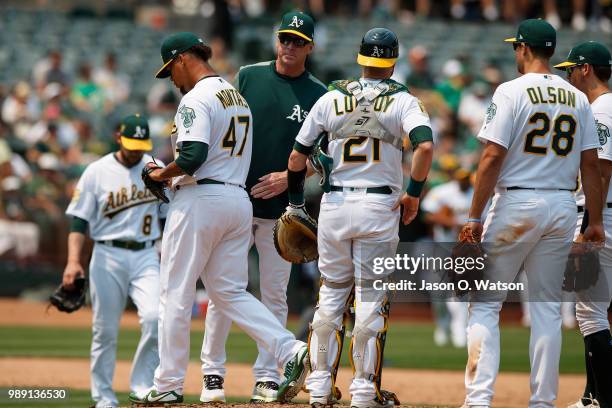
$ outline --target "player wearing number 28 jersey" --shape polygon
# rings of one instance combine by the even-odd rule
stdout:
[[[481,235],[489,256],[489,267],[485,273],[487,280],[513,282],[523,265],[529,282],[531,336],[529,349],[531,369],[530,385],[531,389],[530,407],[554,407],[558,386],[558,374],[561,343],[561,291],[564,272],[576,222],[576,205],[572,194],[580,169],[586,194],[586,207],[596,216],[584,235],[587,241],[603,241],[603,230],[601,218],[601,192],[597,159],[598,140],[593,115],[586,95],[550,71],[549,60],[555,51],[556,31],[546,21],[533,19],[521,22],[516,37],[505,40],[513,43],[518,70],[523,76],[498,86],[478,138],[486,144],[479,164],[473,200],[465,228],[477,239]],[[466,406],[491,406],[494,385],[499,366],[500,351],[498,322],[499,313],[506,296],[504,291],[480,291],[470,293],[468,333],[468,360],[466,370]],[[495,193],[483,230],[480,219],[487,201]]]

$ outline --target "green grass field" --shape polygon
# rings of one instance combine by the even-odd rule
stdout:
[[[440,348],[432,344],[433,325],[422,323],[391,323],[385,352],[385,366],[399,368],[464,370],[467,352],[463,349],[456,349],[450,346]],[[5,327],[0,327],[0,357],[13,356],[88,358],[91,338],[91,330],[86,328],[34,327]],[[502,338],[501,371],[529,372],[528,350],[529,329],[511,326],[501,328]],[[563,331],[563,345],[560,369],[562,373],[583,373],[583,341],[577,330]],[[226,349],[229,362],[253,364],[256,356],[255,343],[245,334],[238,330],[233,330],[229,338]],[[119,337],[117,359],[130,360],[135,350],[140,331],[133,329],[122,329]],[[192,331],[190,356],[192,361],[198,361],[203,335],[203,331]],[[342,364],[348,366],[347,347],[345,347]]]

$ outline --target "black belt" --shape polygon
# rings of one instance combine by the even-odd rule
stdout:
[[[211,179],[205,178],[201,179],[196,181],[198,182],[195,182],[199,185],[210,184],[227,184],[224,182],[222,182]]]
[[[580,213],[584,212],[585,208],[586,207],[578,205],[577,208],[577,212]],[[612,202],[608,202],[610,203],[606,203],[606,207],[608,208],[612,208]]]
[[[392,194],[392,189],[388,186],[384,186],[380,187],[369,187],[365,189],[366,193],[375,194],[388,194],[386,195]],[[330,191],[353,191],[360,190],[363,188],[353,187],[332,186],[334,185],[330,186]]]
[[[195,182],[199,185],[220,185],[229,184],[234,185],[234,184],[222,182],[216,180],[205,178],[198,180]],[[180,190],[181,186],[182,185],[177,185],[175,190]]]
[[[532,188],[516,186],[512,186],[506,188],[507,191],[516,190],[542,190],[561,191],[575,191],[571,189],[557,189],[551,188],[553,189],[543,188]]]
[[[103,244],[109,246],[136,251],[144,249],[153,247],[155,241],[148,241],[142,242],[134,241],[112,240],[105,240],[103,241],[97,241],[97,243]]]

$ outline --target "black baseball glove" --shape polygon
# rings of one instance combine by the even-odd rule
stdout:
[[[568,258],[565,271],[563,285],[563,290],[567,292],[577,292],[585,290],[595,285],[598,281],[600,268],[599,255],[598,251],[594,250],[586,250],[579,253],[571,253]]]
[[[169,203],[169,200],[166,195],[164,190],[165,184],[164,182],[154,180],[150,177],[150,173],[155,170],[161,168],[154,162],[149,162],[143,167],[141,175],[143,181],[147,189],[160,200],[165,203]]]
[[[50,297],[49,300],[52,306],[56,307],[61,312],[71,313],[79,309],[84,305],[87,288],[87,280],[83,277],[77,277],[74,281],[74,288],[69,290],[60,285]]]

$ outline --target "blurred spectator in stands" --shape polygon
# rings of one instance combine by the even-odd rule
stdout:
[[[429,66],[429,57],[427,49],[421,45],[416,45],[408,51],[408,60],[410,67],[410,71],[404,82],[411,92],[417,93],[421,90],[430,90],[434,88],[435,82]]]
[[[443,98],[450,109],[455,114],[457,113],[462,93],[467,81],[466,73],[463,66],[459,60],[455,59],[450,59],[444,65],[442,71],[445,80],[438,84],[435,89]]]
[[[46,85],[53,82],[61,84],[63,86],[68,86],[70,81],[70,77],[62,68],[62,53],[57,50],[51,50],[46,57],[36,63],[35,64],[32,71],[33,81],[39,92],[43,90]]]
[[[37,119],[40,113],[40,109],[38,99],[31,91],[30,85],[24,81],[18,81],[14,87],[12,92],[4,101],[2,105],[2,120],[6,123],[12,126],[16,126],[20,122],[32,123]]]
[[[233,81],[237,71],[235,65],[229,56],[225,41],[222,37],[217,36],[210,39],[209,45],[212,51],[212,56],[210,61],[211,65],[220,76],[229,81]]]
[[[89,63],[85,62],[80,64],[78,71],[78,77],[72,87],[71,92],[71,99],[72,103],[76,109],[82,112],[93,113],[100,113],[103,111],[104,103],[104,94],[102,89],[93,81],[92,74],[92,69]]]
[[[475,137],[478,133],[481,127],[488,107],[492,97],[492,93],[490,85],[483,81],[476,81],[462,94],[458,112],[458,121],[465,126],[469,132],[469,136]]]
[[[587,22],[585,14],[586,4],[586,0],[572,0],[572,14],[571,25],[574,30],[583,31],[587,28]],[[562,22],[559,14],[556,0],[544,0],[543,3],[544,13],[548,22],[556,29],[561,28]]]
[[[488,21],[496,21],[499,17],[499,12],[495,0],[450,0],[450,14],[453,19],[461,20],[466,19],[471,20],[475,20],[481,17]],[[480,11],[478,11],[478,5],[480,5]]]
[[[111,111],[116,105],[127,101],[130,93],[130,84],[129,77],[125,74],[118,72],[116,57],[114,53],[108,53],[105,58],[103,66],[100,67],[95,70],[93,76],[93,81],[103,90],[107,105],[106,111]]]

